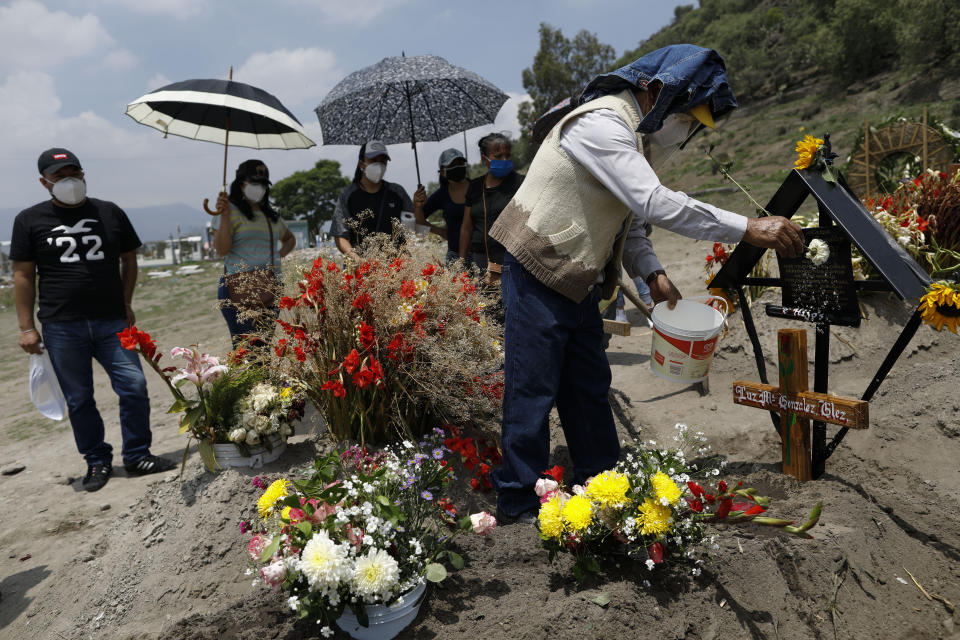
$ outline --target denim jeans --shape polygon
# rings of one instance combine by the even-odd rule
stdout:
[[[119,397],[119,415],[122,439],[122,456],[124,464],[132,464],[148,455],[152,438],[149,419],[150,405],[145,378],[136,352],[122,348],[117,333],[127,328],[126,320],[119,318],[93,318],[84,320],[42,323],[43,344],[50,356],[69,410],[69,416],[78,450],[84,457],[88,465],[112,463],[112,446],[105,441],[105,427],[94,398],[92,360],[96,359],[108,374],[113,389]]]
[[[238,314],[238,309],[232,304],[221,305],[221,312],[226,322],[231,338],[232,345],[234,349],[241,345],[248,335],[257,333],[258,328],[256,318],[239,319]],[[223,276],[221,276],[218,287],[218,300],[222,302],[229,299],[229,293]],[[261,345],[264,343],[258,338],[251,341],[254,345]],[[278,309],[274,307],[274,316],[278,315]]]
[[[512,517],[538,506],[539,500],[534,491],[534,484],[550,466],[550,441],[549,416],[552,406],[556,405],[573,465],[574,482],[582,483],[588,478],[615,465],[621,451],[608,396],[612,375],[602,346],[603,324],[599,309],[599,289],[595,288],[582,302],[576,303],[542,284],[508,253],[503,264],[502,293],[506,311],[502,438],[503,464],[493,475],[500,509]]]

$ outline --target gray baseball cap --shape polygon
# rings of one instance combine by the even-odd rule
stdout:
[[[379,140],[370,140],[366,142],[364,149],[364,156],[369,159],[381,155],[386,155],[389,160],[390,157],[385,144]]]
[[[442,169],[449,166],[454,160],[461,159],[465,160],[465,156],[459,149],[453,148],[448,148],[442,152],[439,158],[439,168]]]

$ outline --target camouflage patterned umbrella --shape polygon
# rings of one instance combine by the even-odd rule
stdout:
[[[419,183],[419,164],[416,152],[416,141],[437,141],[474,127],[492,123],[508,96],[477,74],[451,64],[439,56],[423,55],[410,57],[388,57],[376,64],[350,74],[334,87],[315,110],[321,125],[324,145],[359,145],[371,139],[378,139],[388,144],[410,141],[414,149]]]

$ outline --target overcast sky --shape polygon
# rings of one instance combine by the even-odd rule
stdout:
[[[322,139],[313,109],[339,80],[349,73],[393,55],[435,54],[481,75],[512,96],[493,125],[468,132],[470,161],[477,161],[476,139],[493,129],[517,132],[516,103],[525,97],[520,75],[539,47],[537,28],[542,21],[561,28],[567,37],[587,28],[620,54],[671,21],[676,0],[480,0],[274,0],[267,2],[212,0],[12,0],[0,4],[0,208],[23,208],[45,198],[37,179],[36,158],[46,148],[59,145],[73,150],[85,166],[89,195],[133,207],[183,202],[199,208],[204,197],[214,198],[221,180],[223,148],[214,144],[163,136],[125,116],[126,103],[168,83],[193,78],[226,78],[232,64],[236,80],[258,86],[275,95],[303,123],[310,138]],[[267,162],[274,180],[311,166],[320,158],[339,160],[345,173],[353,173],[357,147],[319,146],[307,150],[263,151],[230,147],[228,177],[242,160],[256,156]],[[393,145],[386,179],[398,182],[412,192],[416,182],[410,145]],[[435,176],[437,157],[443,148],[463,145],[462,135],[437,143],[418,143],[424,184]]]

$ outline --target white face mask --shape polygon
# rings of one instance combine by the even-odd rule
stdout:
[[[51,193],[56,200],[67,205],[75,205],[79,204],[84,200],[86,193],[86,188],[85,181],[81,179],[72,177],[66,177],[52,184]]]
[[[691,117],[684,114],[672,114],[665,119],[661,129],[648,135],[650,141],[663,147],[669,147],[682,144],[686,140],[689,135],[693,121]]]
[[[257,203],[261,202],[266,194],[266,187],[260,184],[254,183],[249,183],[243,187],[243,195],[252,203]]]
[[[382,179],[385,173],[386,167],[386,163],[371,163],[365,168],[364,173],[368,180],[374,183],[379,183]]]

